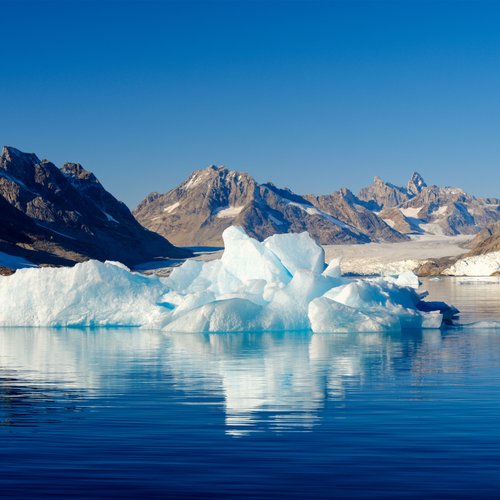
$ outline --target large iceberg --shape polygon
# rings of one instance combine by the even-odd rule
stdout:
[[[395,277],[355,280],[341,277],[339,263],[336,259],[325,265],[323,249],[312,240],[307,233],[274,235],[261,242],[249,237],[240,227],[229,227],[223,234],[225,249],[221,259],[207,262],[189,260],[173,270],[168,279],[134,273],[119,263],[91,261],[64,268],[21,269],[11,276],[0,278],[0,326],[54,326],[58,327],[131,326],[181,332],[213,332],[311,330],[315,332],[396,331],[408,328],[437,328],[457,310],[442,303],[427,303],[417,291],[418,279],[411,272]]]

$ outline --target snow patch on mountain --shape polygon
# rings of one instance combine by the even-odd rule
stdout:
[[[229,206],[225,208],[221,208],[217,210],[216,215],[219,218],[232,218],[237,216],[245,207],[243,206]]]
[[[174,211],[179,207],[180,203],[181,202],[177,202],[168,206],[163,209],[164,212],[170,213]]]
[[[403,208],[400,210],[403,214],[405,217],[416,218],[418,219],[418,213],[420,212],[421,208],[422,207],[410,207],[408,208]]]
[[[307,205],[294,202],[288,202],[289,205],[297,207],[304,211],[310,215],[314,215],[322,217],[333,223],[338,226],[345,229],[349,229],[351,227],[338,219],[315,207]]]

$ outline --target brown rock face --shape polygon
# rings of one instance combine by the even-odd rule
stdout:
[[[141,224],[161,234],[168,234],[171,241],[180,245],[222,245],[221,233],[230,225],[240,225],[250,235],[261,240],[273,234],[279,233],[308,231],[321,244],[346,243],[365,243],[375,239],[394,240],[406,238],[393,230],[376,216],[360,204],[350,205],[354,196],[348,190],[324,197],[299,196],[286,189],[280,189],[270,183],[258,184],[250,175],[229,170],[223,167],[212,166],[205,169],[196,171],[184,182],[176,188],[162,195],[152,193],[134,210],[134,214]]]
[[[4,147],[0,156],[0,251],[24,257],[36,263],[66,264],[91,258],[102,260],[118,260],[129,265],[161,257],[176,257],[188,253],[175,247],[164,238],[142,227],[134,218],[126,206],[106,191],[94,175],[78,164],[68,163],[61,170],[47,160],[40,161],[36,155],[23,153],[11,147]]]
[[[414,224],[410,218],[405,217],[401,211],[396,207],[384,209],[378,213],[379,217],[389,224],[390,224],[393,229],[403,234],[413,234],[421,232],[418,225]]]
[[[399,187],[376,178],[370,186],[361,190],[357,196],[345,188],[328,195],[310,195],[300,196],[287,189],[280,189],[270,183],[260,185],[248,174],[235,172],[222,167],[212,167],[196,171],[188,179],[176,188],[164,194],[150,193],[133,213],[141,223],[152,230],[169,237],[174,243],[182,245],[222,245],[222,230],[231,225],[240,225],[252,236],[261,239],[276,233],[308,231],[321,244],[362,243],[373,241],[400,241],[408,238],[408,234],[434,234],[445,235],[474,234],[487,225],[500,219],[500,200],[475,198],[460,189],[427,185],[420,174],[413,173],[406,187]]]
[[[329,195],[317,196],[309,195],[304,197],[321,210],[357,228],[369,237],[370,241],[402,241],[409,238],[391,227],[375,213],[367,209],[357,197],[349,189],[344,188]]]
[[[376,176],[370,186],[361,189],[358,194],[358,198],[366,203],[368,208],[372,210],[380,210],[383,208],[389,208],[397,206],[406,201],[412,196],[405,188],[399,187],[389,183],[384,182],[380,177]]]
[[[471,256],[483,254],[500,250],[500,222],[497,222],[485,228],[476,235],[470,243],[470,251],[467,255]]]

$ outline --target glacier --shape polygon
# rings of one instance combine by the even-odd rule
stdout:
[[[425,302],[423,294],[418,294],[419,279],[412,273],[368,279],[350,279],[341,276],[339,259],[333,259],[327,266],[323,249],[307,233],[274,235],[261,242],[247,235],[241,228],[232,226],[223,232],[225,250],[219,260],[207,261],[189,260],[174,269],[168,278],[141,275],[116,262],[87,261],[70,268],[47,268],[19,269],[13,275],[0,278],[0,326],[99,327],[131,326],[174,332],[220,332],[261,331],[366,332],[399,331],[409,328],[439,328],[459,311],[443,303]]]
[[[485,254],[464,257],[443,271],[444,275],[456,276],[487,277],[500,273],[500,251],[496,251]]]

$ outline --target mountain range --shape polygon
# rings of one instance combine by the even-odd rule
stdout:
[[[163,237],[146,229],[138,223],[124,203],[119,201],[107,192],[95,176],[77,163],[67,163],[60,169],[47,160],[41,160],[34,154],[24,153],[12,147],[4,147],[0,156],[0,252],[10,255],[22,257],[36,264],[64,265],[92,258],[103,260],[116,260],[130,265],[136,263],[159,258],[174,258],[190,256],[190,252],[175,247]]]
[[[298,194],[270,183],[259,183],[249,174],[214,166],[195,171],[180,185],[163,194],[151,193],[132,212],[106,190],[94,175],[77,163],[66,163],[60,169],[48,160],[40,160],[35,154],[22,152],[12,147],[3,147],[0,157],[0,255],[15,256],[40,265],[66,265],[91,258],[102,260],[115,260],[131,265],[153,260],[185,258],[193,254],[190,250],[173,246],[220,246],[222,231],[232,225],[242,226],[249,235],[261,240],[275,233],[308,231],[321,244],[336,244],[404,241],[417,234],[453,235],[478,233],[471,244],[471,252],[481,253],[500,248],[500,199],[474,197],[458,188],[429,186],[417,172],[412,175],[406,186],[397,186],[375,177],[372,183],[355,194],[346,188],[324,195]]]
[[[275,233],[308,231],[313,237],[322,243],[364,243],[375,240],[398,241],[408,238],[393,229],[376,215],[357,202],[356,197],[347,189],[326,197],[300,196],[287,189],[280,189],[271,183],[259,184],[248,174],[229,170],[223,167],[211,166],[205,169],[195,171],[184,183],[164,194],[152,193],[145,198],[134,211],[137,220],[153,231],[166,235],[177,245],[222,245],[221,235],[224,229],[231,225],[242,226],[249,235],[261,240]]]
[[[410,235],[421,234],[447,235],[474,234],[500,219],[500,200],[472,196],[457,188],[428,186],[420,174],[414,172],[405,187],[397,186],[376,177],[371,184],[356,195],[346,188],[327,195],[299,195],[288,189],[281,189],[270,183],[259,184],[252,176],[222,167],[211,166],[205,169],[197,170],[185,181],[175,188],[163,194],[155,192],[148,195],[133,212],[138,221],[146,227],[165,236],[177,245],[222,245],[221,234],[229,225],[239,225],[255,238],[262,239],[275,233],[307,231],[321,244],[363,243],[382,241],[396,242],[408,239]]]

